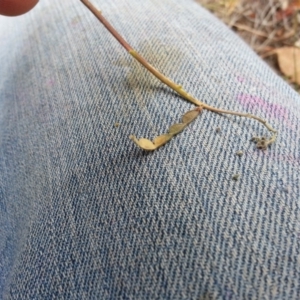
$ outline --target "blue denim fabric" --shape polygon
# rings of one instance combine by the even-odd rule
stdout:
[[[104,14],[131,45],[166,75],[170,77],[202,101],[221,108],[249,112],[267,119],[279,132],[278,140],[268,151],[258,151],[250,140],[252,136],[267,134],[265,128],[257,122],[232,116],[223,116],[206,111],[185,131],[156,152],[146,153],[136,147],[129,138],[130,134],[151,138],[166,131],[168,126],[179,121],[182,115],[193,107],[158,81],[133,60],[87,9],[78,1],[44,0],[29,14],[13,19],[0,16],[0,298],[7,299],[296,299],[300,294],[300,134],[299,126],[300,96],[274,73],[233,33],[192,0],[100,0],[94,1]],[[238,181],[231,180],[234,174],[241,175]],[[235,155],[238,150],[245,151],[242,157]]]

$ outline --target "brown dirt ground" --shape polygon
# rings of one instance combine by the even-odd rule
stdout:
[[[287,46],[296,46],[300,47],[300,0],[225,0],[221,1],[211,0],[194,0],[201,5],[212,12],[233,30],[243,39],[247,42],[252,49],[268,63],[275,72],[287,80],[281,73],[278,66],[276,55],[269,55],[273,50]],[[299,90],[299,86],[291,84],[295,89]]]

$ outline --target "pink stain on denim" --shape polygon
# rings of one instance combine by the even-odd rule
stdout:
[[[278,120],[288,121],[289,117],[289,110],[282,106],[278,104],[269,103],[259,97],[251,95],[244,94],[240,94],[237,99],[238,99],[239,103],[243,105],[246,108],[251,110],[255,107],[259,107],[267,116],[267,117],[271,118],[280,119]]]
[[[55,83],[56,82],[52,79],[49,79],[46,84],[47,84],[48,87],[53,87]]]
[[[241,76],[237,76],[237,80],[242,83],[243,82],[245,82],[245,78]]]

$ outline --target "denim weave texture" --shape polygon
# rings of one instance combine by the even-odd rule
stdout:
[[[300,97],[230,30],[213,16],[192,0],[93,0],[105,16],[131,45],[158,69],[203,102],[221,108],[252,113],[266,119],[279,133],[277,142],[265,151],[257,150],[250,138],[269,134],[261,124],[252,120],[205,111],[183,132],[166,145],[153,153],[147,153],[136,147],[129,138],[130,134],[151,139],[167,131],[169,126],[180,121],[181,116],[194,107],[153,77],[128,54],[80,1],[43,0],[28,14],[15,18],[0,17],[0,299],[300,299]],[[236,174],[241,175],[237,181],[231,178]],[[240,157],[235,154],[240,149],[244,154]]]

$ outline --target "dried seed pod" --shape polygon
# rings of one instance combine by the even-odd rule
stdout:
[[[170,127],[168,131],[171,134],[175,135],[179,133],[184,130],[187,125],[184,123],[178,123],[176,124],[175,124],[171,126]]]
[[[153,151],[158,147],[152,143],[149,139],[141,138],[139,141],[135,136],[131,135],[130,134],[130,139],[134,142],[141,148],[148,151]]]
[[[172,139],[173,135],[171,134],[165,134],[161,135],[157,137],[153,140],[153,143],[156,147],[157,148],[164,145],[165,144]]]
[[[197,117],[200,113],[200,111],[198,110],[192,110],[190,111],[189,111],[183,115],[182,120],[183,123],[188,124],[192,122],[193,120],[197,118]]]

